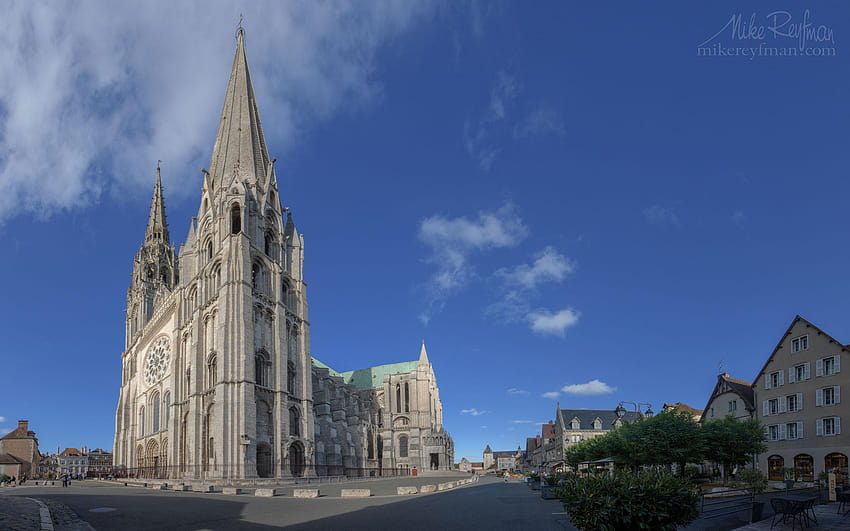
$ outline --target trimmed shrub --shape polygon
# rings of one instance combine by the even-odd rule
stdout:
[[[600,473],[581,478],[577,477],[568,478],[555,490],[574,526],[589,531],[674,530],[679,526],[687,525],[699,516],[700,491],[691,481],[661,470],[648,470],[635,473],[624,469],[611,475]]]
[[[766,490],[768,484],[768,480],[764,473],[757,469],[748,468],[739,470],[735,477],[735,481],[747,487],[750,487],[754,489],[755,493],[760,494]]]

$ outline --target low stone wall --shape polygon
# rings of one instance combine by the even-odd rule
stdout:
[[[420,492],[424,493],[428,493],[435,492],[437,489],[436,485],[430,484],[426,485],[424,485],[420,488]]]
[[[294,489],[293,493],[293,497],[298,498],[315,498],[319,497],[319,489]]]
[[[255,490],[254,495],[260,497],[274,497],[276,494],[276,489],[272,488],[259,488]]]
[[[241,488],[229,487],[223,487],[222,489],[222,493],[226,495],[239,495],[244,493],[243,489]]]
[[[341,489],[341,497],[345,498],[348,497],[371,497],[371,489]]]
[[[456,482],[447,482],[443,483],[439,483],[436,490],[440,491],[447,490],[455,487],[456,486]]]
[[[400,495],[405,495],[415,494],[419,493],[417,487],[413,486],[400,486],[402,487],[397,487],[397,494]]]
[[[175,485],[177,486],[173,486],[173,490],[182,492],[191,491],[192,489],[193,488],[189,485]]]
[[[207,493],[211,493],[215,491],[212,485],[194,485],[191,489],[195,492]]]

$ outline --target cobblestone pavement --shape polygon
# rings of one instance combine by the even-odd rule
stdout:
[[[0,529],[14,531],[24,531],[41,530],[40,506],[35,501],[19,496],[8,496],[0,493]]]
[[[47,498],[41,498],[41,500],[49,509],[54,525],[54,531],[93,531],[94,529],[90,524],[84,521],[69,507],[55,500]]]

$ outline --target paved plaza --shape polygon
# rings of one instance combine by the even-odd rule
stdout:
[[[41,529],[36,502],[27,499],[39,500],[49,506],[56,531],[97,530],[207,529],[212,530],[245,529],[390,529],[418,530],[443,529],[573,530],[562,514],[562,505],[557,500],[541,500],[539,491],[533,491],[520,481],[505,483],[492,477],[485,477],[476,483],[441,492],[401,496],[394,494],[399,486],[418,486],[456,480],[466,476],[456,474],[443,477],[427,476],[318,485],[322,497],[315,499],[292,498],[292,486],[279,488],[274,498],[255,497],[250,489],[243,495],[167,491],[115,485],[107,482],[90,481],[76,482],[70,488],[29,486],[0,490],[0,528],[25,531]],[[373,495],[368,498],[339,498],[341,488],[370,488]]]

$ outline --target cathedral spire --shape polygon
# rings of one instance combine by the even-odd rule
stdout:
[[[149,219],[145,236],[145,244],[151,243],[157,241],[168,244],[170,240],[166,219],[165,206],[161,182],[160,165],[161,161],[158,161],[156,172],[156,181],[149,214]]]
[[[219,127],[214,145],[210,168],[213,188],[217,190],[223,185],[228,185],[236,173],[238,180],[250,180],[264,183],[269,163],[269,157],[261,124],[244,46],[244,31],[240,24],[237,33],[237,46],[223,105]]]
[[[430,364],[427,354],[424,340],[423,338],[420,352],[419,363],[421,365],[425,365]]]

